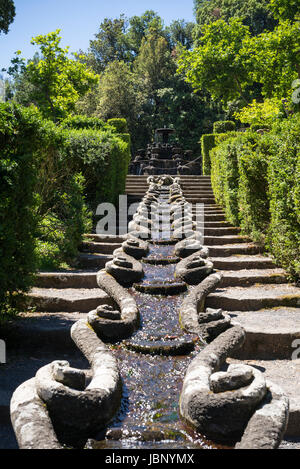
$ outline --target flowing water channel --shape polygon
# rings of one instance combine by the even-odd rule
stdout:
[[[110,347],[118,360],[123,382],[123,397],[122,406],[118,414],[103,436],[99,441],[89,440],[88,447],[94,449],[135,449],[139,448],[148,449],[206,449],[219,448],[221,447],[206,440],[191,429],[181,420],[179,413],[179,397],[185,373],[189,364],[203,346],[196,335],[193,339],[193,350],[185,354],[168,356],[141,353],[127,348],[125,340]],[[190,336],[184,333],[179,324],[179,309],[186,292],[169,295],[159,295],[140,292],[133,288],[129,291],[134,297],[139,308],[141,319],[141,327],[134,335],[132,339],[141,342],[155,338],[159,341],[170,340],[180,340]],[[141,283],[145,285],[162,284],[169,284],[176,281],[174,277],[176,264],[154,265],[143,262],[145,275]],[[174,245],[168,244],[150,244],[148,257],[164,259],[174,257]]]

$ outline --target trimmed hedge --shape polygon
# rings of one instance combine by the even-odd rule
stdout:
[[[121,118],[109,119],[105,124],[103,120],[95,117],[77,116],[72,116],[62,122],[61,127],[70,129],[67,136],[67,155],[73,171],[78,172],[82,172],[86,180],[86,189],[85,194],[90,206],[94,211],[99,203],[106,202],[117,203],[119,194],[123,193],[125,189],[126,178],[131,157],[131,138],[128,132],[126,119]]]
[[[215,121],[213,125],[213,132],[216,133],[223,133],[233,131],[237,130],[236,129],[236,125],[234,121]]]
[[[101,130],[105,130],[110,127],[104,122],[104,121],[99,118],[95,117],[89,117],[82,115],[75,115],[67,118],[61,121],[60,125],[62,128],[79,130],[86,129]]]
[[[105,124],[105,130],[99,130],[103,123],[98,119],[87,119],[77,116],[68,119],[61,125],[56,126],[53,122],[44,120],[35,107],[25,108],[14,103],[0,104],[0,143],[1,147],[0,164],[0,252],[1,256],[0,273],[0,306],[2,310],[12,305],[16,292],[26,291],[32,284],[34,272],[38,269],[50,269],[72,263],[77,253],[78,246],[81,242],[83,233],[92,228],[92,210],[101,202],[116,202],[120,192],[124,191],[126,178],[130,157],[130,136],[126,134],[117,134],[115,127]]]
[[[1,149],[0,160],[0,250],[0,312],[4,311],[4,305],[15,306],[15,293],[27,290],[30,286],[33,279],[32,275],[36,266],[34,253],[35,245],[35,236],[37,224],[37,219],[35,211],[35,201],[34,190],[37,174],[33,152],[35,148],[35,138],[37,127],[36,117],[28,109],[22,112],[18,109],[11,109],[3,104],[0,108],[0,145]]]
[[[128,127],[127,122],[125,118],[113,118],[107,120],[107,124],[115,128],[117,133],[124,134],[128,134]]]
[[[202,163],[202,174],[205,175],[209,175],[211,174],[211,170],[210,151],[217,145],[223,141],[223,140],[228,138],[228,133],[223,133],[225,134],[203,134],[201,138]],[[229,135],[236,135],[236,132],[233,132]]]
[[[203,134],[201,138],[202,160],[202,171],[203,175],[210,175],[211,171],[210,152],[216,145],[215,140],[215,134]]]
[[[256,241],[264,242],[279,264],[288,270],[293,277],[297,278],[300,274],[300,153],[299,146],[300,124],[300,116],[295,116],[276,125],[271,132],[261,135],[248,131],[234,138],[230,136],[210,152],[212,169],[212,185],[217,202],[224,207],[227,219],[242,228],[242,232],[249,235]]]

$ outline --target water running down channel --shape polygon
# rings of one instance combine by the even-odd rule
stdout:
[[[123,396],[122,405],[119,413],[99,441],[89,440],[87,447],[91,449],[215,449],[222,447],[207,440],[188,427],[181,419],[179,413],[179,397],[185,373],[190,362],[203,347],[197,336],[193,336],[194,350],[184,355],[167,356],[146,354],[130,350],[126,347],[124,341],[110,347],[118,360],[123,383]],[[129,291],[134,297],[140,311],[141,321],[141,328],[132,337],[141,341],[154,337],[164,340],[188,337],[179,326],[179,311],[185,292],[170,296],[142,293],[133,288]],[[145,285],[170,283],[175,281],[174,276],[176,264],[154,265],[143,262],[143,267],[145,274],[141,283]],[[174,245],[150,244],[148,257],[163,258],[174,258]]]

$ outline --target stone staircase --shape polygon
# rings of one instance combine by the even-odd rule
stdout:
[[[223,278],[217,289],[207,297],[207,307],[221,308],[231,316],[233,323],[241,323],[246,331],[246,343],[239,356],[232,359],[233,362],[243,361],[264,370],[267,378],[280,385],[289,396],[291,405],[290,418],[287,434],[293,436],[300,436],[300,383],[298,378],[300,369],[300,360],[290,360],[294,351],[293,342],[300,337],[300,289],[294,285],[289,283],[285,271],[276,265],[271,257],[262,252],[261,247],[252,242],[247,236],[240,235],[240,230],[226,222],[222,208],[216,205],[209,177],[203,176],[181,176],[183,192],[188,202],[192,203],[196,221],[197,204],[203,204],[203,217],[199,223],[204,229],[204,243],[209,249],[209,255],[216,269],[222,272]],[[85,313],[107,301],[107,295],[97,287],[96,274],[112,256],[113,251],[120,246],[124,239],[120,236],[112,237],[91,234],[86,236],[79,256],[76,270],[40,273],[36,282],[36,287],[28,294],[30,303],[38,312],[61,315],[67,313],[70,321],[78,319],[78,313]],[[132,201],[140,201],[147,189],[147,176],[127,176],[126,193]],[[35,318],[40,313],[34,313]],[[57,327],[63,327],[60,323]]]

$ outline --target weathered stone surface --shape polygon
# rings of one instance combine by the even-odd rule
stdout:
[[[44,311],[51,312],[82,312],[86,313],[102,303],[106,303],[108,299],[107,294],[98,288],[86,289],[80,288],[49,289],[33,288],[28,295],[28,302],[29,306],[35,307],[37,311],[44,312]]]
[[[210,387],[213,392],[217,393],[229,391],[237,389],[241,387],[249,385],[252,381],[254,377],[252,368],[246,365],[230,365],[226,372],[219,372],[213,373],[210,377]]]
[[[290,358],[285,360],[278,360],[274,359],[270,360],[258,360],[260,359],[245,360],[241,361],[231,357],[228,361],[230,363],[247,364],[260,370],[264,373],[265,378],[267,382],[272,382],[281,388],[289,400],[289,411],[288,424],[285,436],[293,438],[298,438],[299,434],[300,418],[300,384],[299,380],[300,364],[300,359],[291,360]],[[237,351],[234,355],[238,353]]]
[[[56,435],[50,418],[47,410],[44,404],[37,395],[34,377],[19,386],[14,393],[12,397],[10,406],[11,420],[18,443],[20,449],[62,449]]]
[[[86,377],[84,372],[80,370],[76,369],[70,367],[68,361],[58,361],[53,363],[52,373],[54,380],[67,386],[80,391],[84,390],[86,385]]]
[[[181,282],[171,281],[169,282],[166,281],[162,282],[153,282],[145,284],[134,284],[134,288],[138,291],[145,293],[157,295],[175,295],[183,292],[187,290],[187,286],[185,282]]]
[[[182,328],[191,333],[196,333],[204,340],[209,341],[214,338],[229,327],[230,327],[230,318],[219,311],[221,310],[213,311],[209,310],[205,312],[205,301],[208,294],[215,289],[221,279],[220,274],[212,274],[204,280],[198,286],[190,288],[188,294],[184,299],[180,308],[180,323]]]
[[[213,263],[206,259],[202,258],[202,254],[206,254],[205,250],[201,250],[180,261],[177,265],[175,274],[176,278],[180,278],[186,282],[190,285],[197,285],[213,272]]]
[[[271,382],[267,381],[268,392],[265,398],[260,405],[251,418],[245,430],[242,438],[240,442],[236,444],[235,449],[277,449],[282,440],[287,427],[289,408],[289,402],[287,397],[279,386],[277,386]]]
[[[290,284],[285,284],[281,285],[275,284],[273,285],[257,285],[246,288],[240,287],[230,287],[226,289],[219,289],[218,291],[211,293],[207,299],[207,306],[214,308],[218,305],[222,304],[223,309],[229,311],[253,311],[268,308],[283,306],[296,307],[300,305],[300,289]]]
[[[88,321],[92,316],[92,324],[99,336],[104,340],[112,341],[126,338],[131,336],[134,331],[138,328],[140,320],[138,308],[135,301],[131,295],[110,275],[106,271],[102,270],[97,274],[97,280],[99,285],[114,301],[118,306],[121,313],[121,320],[116,320],[106,319],[98,317],[95,311],[92,311],[88,316]]]
[[[207,258],[208,256],[208,252],[207,248],[202,245],[200,240],[191,238],[189,238],[181,241],[176,244],[175,249],[175,255],[181,258],[186,258],[192,256],[193,254],[197,254],[203,258]]]
[[[125,342],[126,347],[137,352],[154,355],[164,355],[168,356],[175,355],[184,355],[190,353],[194,348],[195,344],[194,337],[189,335],[186,335],[172,338],[164,337],[157,335],[157,337],[141,338],[138,335],[126,341]]]
[[[136,259],[140,259],[144,257],[148,253],[149,249],[148,243],[141,240],[137,238],[131,237],[129,237],[124,243],[123,241],[122,247],[123,251],[130,256],[135,258]]]
[[[278,308],[264,309],[257,311],[231,312],[232,323],[241,325],[246,330],[246,340],[244,345],[239,353],[239,357],[246,359],[256,358],[257,359],[290,359],[294,351],[293,343],[300,338],[300,308],[279,307]]]
[[[72,338],[91,364],[93,375],[92,380],[83,391],[72,388],[56,380],[57,368],[63,364],[68,368],[68,363],[55,362],[42,368],[37,372],[35,380],[38,397],[46,404],[54,428],[60,442],[74,446],[81,446],[84,441],[105,426],[111,419],[119,407],[121,400],[121,381],[116,360],[106,347],[98,338],[92,329],[88,327],[85,321],[78,321],[72,328],[71,332]]]
[[[100,317],[108,319],[119,320],[121,319],[121,312],[117,310],[116,310],[110,305],[101,305],[103,306],[99,306],[96,310],[97,316]]]
[[[113,276],[121,285],[126,286],[131,286],[134,282],[138,282],[143,278],[144,274],[143,268],[141,263],[134,258],[124,253],[124,251],[118,249],[114,253],[115,256],[113,260],[107,263],[105,267],[106,272]]]

